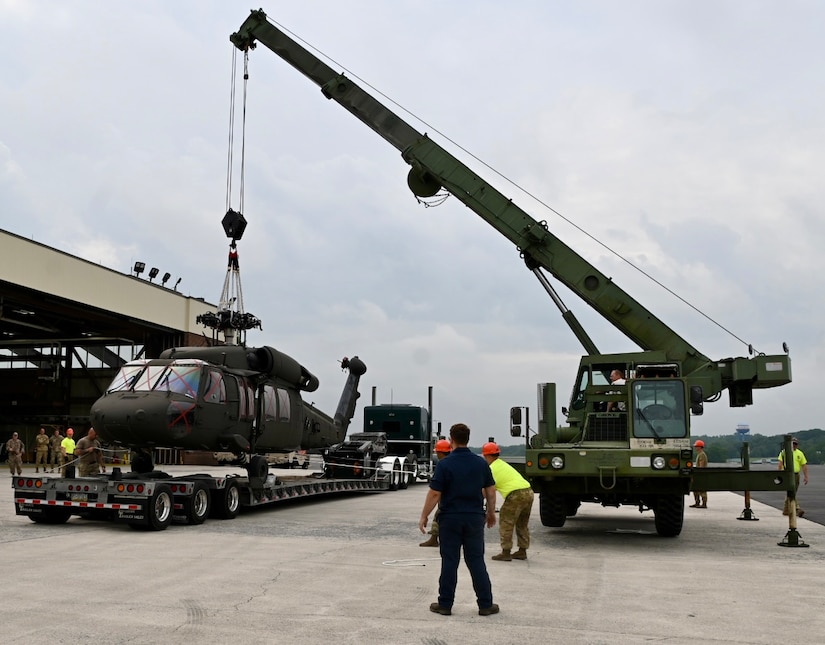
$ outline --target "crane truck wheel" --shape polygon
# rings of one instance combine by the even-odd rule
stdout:
[[[539,497],[539,502],[540,518],[543,526],[559,528],[564,526],[566,518],[565,498],[563,494],[541,491]]]
[[[187,523],[194,525],[198,525],[203,523],[209,515],[211,504],[211,497],[210,492],[206,484],[197,480],[194,484],[194,489],[190,499],[187,511]]]
[[[658,534],[663,537],[676,537],[681,533],[684,515],[684,495],[678,494],[665,494],[658,496],[654,510],[654,520],[656,529]]]
[[[581,504],[581,501],[575,497],[567,496],[565,500],[565,513],[567,517],[575,517]]]
[[[211,516],[220,519],[233,519],[238,515],[240,508],[240,491],[237,482],[233,479],[227,479],[224,489],[218,489],[213,492],[212,503],[212,512]]]

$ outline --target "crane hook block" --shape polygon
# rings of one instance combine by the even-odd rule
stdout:
[[[230,208],[225,215],[222,221],[222,225],[227,236],[233,240],[240,240],[246,227],[247,222],[243,215],[239,212],[235,211]]]

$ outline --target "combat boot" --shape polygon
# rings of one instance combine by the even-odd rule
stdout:
[[[439,541],[437,535],[431,535],[426,541],[419,544],[420,547],[439,547]]]
[[[512,557],[509,549],[505,549],[499,554],[492,556],[492,560],[499,561],[510,561],[514,558]]]
[[[512,559],[517,560],[526,560],[527,558],[527,554],[525,549],[523,548],[519,548],[516,552],[512,554]]]

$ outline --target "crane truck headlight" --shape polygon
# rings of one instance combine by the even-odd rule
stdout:
[[[652,459],[652,465],[653,469],[657,470],[661,470],[665,468],[666,462],[664,457],[660,456],[654,456]]]
[[[562,469],[564,466],[564,460],[562,456],[558,455],[553,455],[550,460],[550,464],[553,469],[558,470]]]

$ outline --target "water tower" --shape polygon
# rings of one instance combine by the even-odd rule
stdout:
[[[746,436],[750,431],[749,425],[744,423],[739,423],[741,424],[737,424],[736,432],[739,437],[741,442],[744,442]]]

